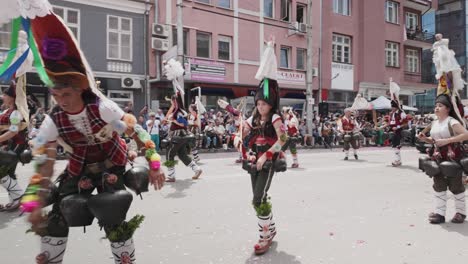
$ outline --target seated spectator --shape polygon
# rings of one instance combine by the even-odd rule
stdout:
[[[213,120],[209,120],[207,125],[204,130],[205,135],[206,139],[206,143],[205,148],[211,148],[211,146],[216,147],[217,145],[217,138],[216,129],[214,125],[214,121]],[[213,144],[213,145],[211,144],[212,142]]]
[[[232,136],[233,138],[233,134],[237,132],[237,129],[235,125],[235,122],[232,118],[231,121],[230,119],[226,125],[226,137],[225,135],[226,143],[227,147],[230,147]]]
[[[308,134],[306,122],[304,120],[300,121],[299,129],[299,133],[303,139],[303,145],[305,146],[309,145],[306,143],[310,140],[311,141],[313,141],[312,138],[313,137],[309,134]],[[311,142],[312,145],[313,142]]]
[[[221,145],[223,142],[223,141],[225,134],[226,130],[223,124],[223,123],[218,120],[216,120],[215,123],[216,123],[215,132],[218,138],[218,139],[217,143],[218,141]],[[228,147],[223,145],[223,149],[224,147],[225,149]],[[217,146],[216,143],[215,146]]]

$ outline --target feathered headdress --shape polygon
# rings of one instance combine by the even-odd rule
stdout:
[[[275,110],[279,110],[279,87],[277,81],[277,64],[276,57],[274,51],[274,41],[269,41],[261,59],[260,66],[255,76],[256,79],[261,81],[258,88],[255,97],[255,103],[259,100],[263,100],[273,107]]]
[[[458,90],[462,89],[465,83],[461,77],[461,68],[456,60],[454,51],[449,49],[448,48],[449,39],[444,39],[441,34],[436,34],[436,41],[433,45],[433,59],[436,69],[436,77],[438,80],[437,97],[436,102],[438,100],[446,105],[447,99],[451,105],[449,106],[451,109],[450,114],[461,122],[466,128],[466,123],[464,117],[464,110]]]
[[[372,104],[371,104],[364,98],[363,98],[361,94],[357,94],[354,100],[354,102],[352,106],[351,105],[351,109],[358,110],[370,110],[373,108]]]
[[[69,86],[78,87],[84,90],[89,90],[98,97],[105,98],[101,91],[96,88],[94,75],[90,67],[73,34],[60,17],[52,12],[52,7],[47,0],[4,0],[10,2],[8,5],[11,12],[7,17],[14,18],[12,25],[11,51],[17,50],[18,44],[18,38],[21,26],[27,34],[29,50],[32,54],[34,65],[42,82],[48,86],[54,88],[59,88],[62,86]],[[18,63],[12,63],[13,59],[7,59],[0,70],[0,75],[4,76],[6,72],[19,69]],[[19,14],[22,17],[15,17]],[[30,55],[24,55],[26,58]],[[0,14],[3,14],[3,9]]]
[[[180,62],[173,59],[171,59],[165,63],[164,68],[164,74],[166,75],[167,79],[172,81],[173,85],[174,93],[181,92],[179,93],[183,96],[184,95],[184,91],[178,82],[178,78],[182,76],[183,76],[184,72],[185,71]]]
[[[201,101],[198,95],[197,97],[196,95],[195,100],[195,104],[197,108],[199,114],[203,114],[206,113],[206,109],[202,102]]]
[[[389,88],[391,103],[391,107],[393,107],[397,108],[401,110],[401,104],[399,100],[400,87],[395,81],[394,83],[392,78],[390,78],[389,83]]]

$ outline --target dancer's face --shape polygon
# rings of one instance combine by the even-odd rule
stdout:
[[[57,103],[65,112],[74,113],[78,112],[82,109],[84,104],[81,96],[82,92],[82,90],[69,87],[65,88],[59,89],[52,89],[51,92],[52,95],[57,102]]]
[[[267,116],[270,111],[271,111],[272,107],[272,106],[267,103],[266,102],[262,100],[258,100],[257,103],[257,109],[260,115],[263,117]]]
[[[448,117],[450,109],[448,107],[441,103],[436,103],[435,107],[434,112],[438,118]]]
[[[9,107],[13,105],[14,105],[15,101],[15,98],[12,97],[6,94],[3,94],[2,98],[5,105]]]

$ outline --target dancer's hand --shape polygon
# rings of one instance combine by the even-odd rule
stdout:
[[[450,143],[450,140],[448,139],[437,139],[436,141],[435,139],[435,144],[439,147],[445,146],[446,145]]]
[[[264,153],[257,161],[256,165],[257,167],[257,171],[261,171],[265,162],[266,162],[266,156]]]
[[[427,138],[427,137],[424,133],[420,132],[417,137],[421,140],[426,140]]]
[[[165,177],[164,173],[161,168],[157,170],[150,170],[149,177],[151,183],[154,187],[155,190],[160,190],[163,186],[165,181]]]
[[[128,158],[130,161],[134,161],[138,155],[137,154],[135,151],[129,151],[128,154]]]
[[[41,207],[38,207],[32,211],[28,218],[28,222],[30,222],[32,226],[31,228],[32,230],[39,229],[40,226],[43,226],[47,219],[48,218],[44,215]]]

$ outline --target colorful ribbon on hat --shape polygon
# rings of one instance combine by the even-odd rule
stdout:
[[[18,40],[19,32],[21,28],[21,18],[17,18],[13,20],[12,24],[12,28],[10,44],[10,51],[9,51],[6,59],[2,66],[0,68],[0,76],[4,76],[2,75],[7,71],[15,56],[17,47],[18,45]]]
[[[269,97],[269,79],[267,78],[264,79],[263,87],[264,99],[268,99]]]
[[[12,25],[12,29],[10,45],[10,50],[4,63],[0,68],[0,79],[6,80],[10,80],[14,76],[16,72],[21,66],[27,58],[30,50],[32,52],[34,60],[34,65],[41,80],[44,84],[50,87],[53,86],[53,83],[47,74],[45,70],[44,65],[38,50],[30,25],[30,20],[20,17],[13,19]],[[19,32],[22,26],[28,35],[28,40],[29,48],[12,64],[13,60],[15,57],[18,46],[18,42]]]

